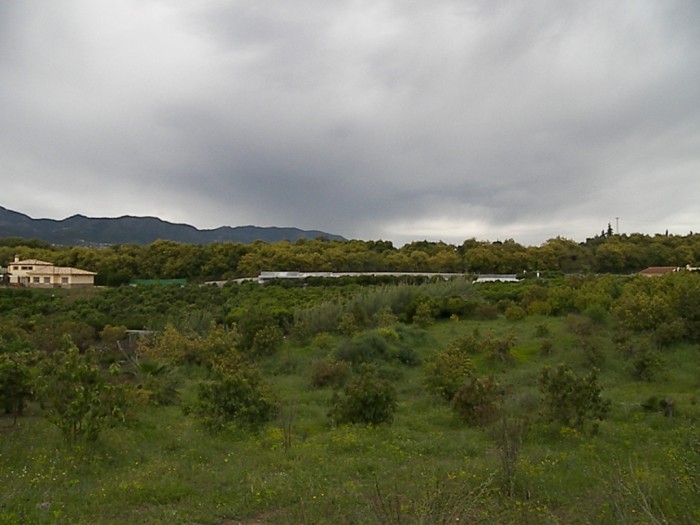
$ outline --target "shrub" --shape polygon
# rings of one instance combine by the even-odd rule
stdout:
[[[480,303],[475,309],[474,316],[479,320],[494,320],[498,318],[500,312],[497,306],[493,304],[489,303]]]
[[[250,350],[253,355],[258,356],[272,355],[278,350],[283,341],[283,334],[281,329],[275,325],[271,324],[262,328],[255,333]]]
[[[596,324],[603,325],[607,319],[608,313],[607,309],[603,306],[599,304],[592,304],[585,309],[584,315]]]
[[[546,300],[536,300],[527,305],[527,313],[531,315],[552,315],[552,306],[550,302]]]
[[[255,306],[244,311],[236,320],[236,327],[239,339],[238,344],[239,350],[245,353],[251,351],[254,353],[269,353],[277,349],[274,345],[282,336],[280,328],[280,321],[267,309],[260,306]],[[273,347],[269,349],[266,345],[268,341],[272,341]],[[261,339],[258,343],[256,348],[256,339]]]
[[[478,331],[475,330],[472,334],[465,335],[449,343],[448,348],[450,350],[467,355],[476,355],[481,351],[482,347],[480,340]]]
[[[593,321],[588,317],[573,314],[569,314],[565,319],[565,323],[567,330],[571,333],[580,337],[587,337],[593,335],[595,329]]]
[[[520,418],[509,418],[504,415],[496,426],[491,431],[491,436],[495,442],[501,464],[502,490],[509,496],[513,496],[515,489],[515,479],[518,461],[522,445],[529,428],[529,424],[527,420]]]
[[[489,359],[503,362],[510,361],[512,357],[510,353],[515,344],[515,338],[513,334],[510,334],[501,338],[490,335],[483,338],[482,342],[486,355]]]
[[[33,359],[32,354],[26,353],[13,353],[11,354],[0,354],[0,405],[4,410],[6,414],[11,414],[15,422],[17,418],[22,415],[26,402],[32,397],[33,391],[32,377],[29,364]]]
[[[542,324],[538,324],[535,329],[535,336],[538,337],[546,337],[550,335],[550,331],[548,327],[546,325]]]
[[[473,377],[461,386],[452,398],[451,405],[454,411],[463,419],[470,424],[481,426],[489,423],[495,420],[499,415],[502,402],[502,391],[500,385],[491,377],[482,379]]]
[[[346,361],[355,365],[388,358],[389,352],[389,344],[386,338],[376,331],[367,331],[358,334],[350,340],[343,342],[336,351],[336,356],[338,360]]]
[[[508,321],[516,321],[521,320],[526,317],[527,313],[524,308],[516,305],[512,305],[507,307],[504,313],[505,316]]]
[[[42,363],[42,371],[38,385],[39,397],[46,408],[48,419],[60,429],[66,441],[71,444],[96,440],[102,430],[126,421],[125,413],[128,406],[125,387],[108,383],[102,370],[95,364],[93,352],[81,354],[75,345],[69,344],[67,349],[54,352]]]
[[[320,388],[329,386],[336,387],[340,387],[346,383],[351,371],[350,363],[343,361],[319,360],[314,363],[311,380],[314,387]]]
[[[541,372],[539,386],[542,396],[541,403],[543,414],[549,421],[557,421],[563,424],[580,430],[588,420],[602,420],[608,413],[610,406],[610,402],[601,398],[601,390],[597,382],[597,374],[595,370],[584,376],[578,376],[564,363],[553,369],[546,367]]]
[[[254,427],[271,420],[277,413],[278,404],[271,391],[264,383],[259,371],[243,361],[238,355],[231,355],[215,359],[213,366],[214,379],[198,384],[197,399],[192,409],[195,415],[211,430],[221,430],[231,423],[236,423],[243,426]]]
[[[392,309],[388,306],[383,306],[373,317],[374,323],[380,327],[390,327],[396,325],[398,322],[398,317],[393,313]]]
[[[356,333],[361,329],[354,314],[348,312],[341,315],[338,320],[336,328],[338,332],[344,335],[350,336]]]
[[[687,334],[685,322],[681,319],[677,319],[672,321],[661,323],[657,326],[652,335],[652,341],[658,346],[662,348],[669,347],[676,343],[684,340]]]
[[[128,371],[136,385],[138,391],[146,402],[163,406],[177,404],[180,400],[180,395],[177,389],[178,380],[173,373],[173,369],[170,365],[147,359],[135,359],[130,362]]]
[[[313,347],[323,351],[329,351],[333,346],[333,337],[329,333],[325,332],[318,332],[314,337],[311,343]]]
[[[659,376],[663,369],[663,358],[659,352],[649,349],[644,349],[636,354],[633,359],[631,365],[632,376],[638,380],[649,382],[655,381]]]
[[[445,351],[434,354],[430,360],[426,362],[424,383],[429,391],[434,394],[438,395],[449,401],[452,399],[459,389],[472,375],[473,368],[471,360],[467,354],[459,350],[458,347],[451,346]]]
[[[603,364],[605,360],[605,355],[602,347],[599,341],[594,338],[579,338],[577,342],[583,355],[583,361],[586,366],[600,368]]]
[[[345,387],[341,395],[334,395],[331,408],[328,415],[336,424],[346,424],[344,423],[374,425],[391,422],[397,406],[396,391],[391,383],[380,378],[375,367],[363,363],[358,374],[351,378]]]
[[[434,323],[435,321],[435,315],[433,311],[433,307],[429,301],[423,301],[417,306],[414,314],[412,318],[412,322],[417,325],[424,328]]]
[[[176,327],[171,324],[167,324],[161,333],[150,337],[139,340],[138,353],[150,359],[175,364],[198,363],[202,362],[201,339],[193,334],[189,335],[181,333]]]
[[[541,355],[545,356],[549,356],[552,354],[554,345],[551,339],[543,339],[541,342],[540,347],[540,351]]]

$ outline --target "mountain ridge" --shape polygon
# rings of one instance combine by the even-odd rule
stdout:
[[[295,227],[223,226],[212,229],[199,229],[189,224],[169,222],[154,216],[141,216],[123,215],[115,218],[105,217],[90,217],[80,214],[76,214],[61,220],[42,218],[35,219],[25,214],[0,206],[0,237],[18,237],[30,239],[38,239],[52,244],[73,246],[127,244],[146,245],[161,239],[190,244],[210,244],[218,242],[238,242],[246,244],[259,240],[265,242],[295,241],[301,239],[313,239],[321,237],[331,240],[346,240],[341,236],[317,230],[303,230]]]

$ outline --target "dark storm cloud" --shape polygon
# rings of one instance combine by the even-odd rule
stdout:
[[[537,244],[556,234],[581,239],[599,232],[618,215],[629,231],[697,230],[700,217],[692,198],[700,189],[700,89],[700,9],[695,1],[554,2],[432,1],[265,2],[112,2],[77,0],[59,4],[38,0],[0,5],[0,107],[8,123],[0,132],[0,159],[8,180],[1,205],[37,216],[143,214],[207,228],[225,224],[293,225],[363,238],[387,238],[400,242],[425,238],[459,242],[467,237],[506,238]]]

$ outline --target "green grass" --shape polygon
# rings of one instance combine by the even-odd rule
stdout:
[[[24,523],[131,524],[265,524],[455,523],[457,518],[470,523],[574,524],[597,523],[691,523],[700,521],[700,453],[698,388],[700,384],[700,362],[697,345],[681,345],[664,351],[665,369],[658,381],[650,383],[633,380],[627,362],[610,341],[609,327],[600,327],[597,334],[603,358],[599,378],[604,397],[612,400],[611,413],[595,433],[576,431],[540,420],[538,382],[541,367],[566,361],[579,372],[590,369],[577,338],[567,331],[563,319],[535,316],[519,321],[444,321],[431,326],[423,342],[414,347],[423,361],[459,337],[475,332],[516,337],[511,360],[496,363],[480,355],[474,358],[477,375],[494,375],[506,390],[508,415],[531,421],[517,462],[512,495],[504,492],[498,451],[489,428],[472,428],[461,422],[445,402],[424,392],[422,368],[385,363],[397,389],[399,403],[393,424],[374,427],[352,426],[334,427],[326,416],[332,389],[312,389],[310,377],[314,360],[326,357],[340,340],[334,338],[331,350],[287,341],[278,355],[264,359],[259,367],[282,402],[280,416],[256,433],[234,429],[212,435],[178,407],[145,407],[128,427],[109,430],[89,449],[71,449],[62,444],[60,433],[42,418],[36,405],[14,427],[10,418],[0,418],[0,524]],[[644,410],[640,404],[651,396],[672,397],[677,403],[674,417]],[[552,353],[543,357],[539,349],[543,338],[552,340]],[[536,336],[538,324],[548,327],[548,336]],[[286,431],[291,429],[291,447],[285,448]],[[188,370],[186,376],[196,378],[197,371]],[[191,396],[191,381],[183,398]]]

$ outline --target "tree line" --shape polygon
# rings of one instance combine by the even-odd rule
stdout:
[[[13,238],[0,239],[0,266],[6,266],[16,257],[22,259],[37,258],[62,266],[71,266],[97,272],[96,284],[116,286],[134,279],[162,279],[185,278],[195,282],[257,276],[261,271],[317,271],[352,272],[375,271],[402,272],[512,273],[545,272],[564,273],[634,273],[650,266],[697,266],[700,262],[700,234],[676,235],[616,234],[603,232],[581,243],[561,237],[553,238],[538,246],[524,246],[511,239],[500,241],[481,241],[471,238],[458,245],[441,242],[419,241],[396,247],[390,241],[372,240],[331,241],[323,239],[270,243],[259,241],[248,244],[227,242],[204,245],[194,245],[162,240],[146,245],[123,244],[106,247],[74,247],[54,246],[42,241]]]

